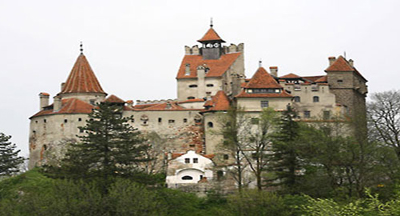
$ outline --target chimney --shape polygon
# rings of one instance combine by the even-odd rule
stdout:
[[[40,100],[40,110],[41,110],[45,109],[43,108],[49,105],[49,97],[50,95],[48,93],[42,92],[39,94]]]
[[[354,67],[354,61],[351,59],[348,61],[351,66]]]
[[[62,102],[61,101],[61,97],[57,96],[56,96],[54,97],[53,98],[53,112],[56,112],[60,110]]]
[[[331,57],[327,58],[329,59],[329,66],[333,64],[336,60],[336,57]]]
[[[270,74],[276,77],[278,77],[278,67],[276,66],[271,66],[270,69]]]

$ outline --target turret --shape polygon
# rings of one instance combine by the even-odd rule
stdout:
[[[203,57],[203,59],[219,59],[222,54],[223,49],[221,44],[226,42],[225,41],[221,39],[221,38],[216,32],[213,28],[213,25],[211,21],[210,28],[203,37],[199,40],[197,41],[202,44],[201,53]]]

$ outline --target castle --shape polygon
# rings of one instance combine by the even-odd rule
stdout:
[[[125,106],[123,116],[134,116],[130,124],[144,133],[156,133],[159,138],[157,147],[159,151],[168,154],[168,160],[177,160],[178,165],[169,173],[171,181],[193,180],[191,174],[199,161],[205,161],[205,165],[196,171],[202,180],[203,174],[212,179],[212,174],[206,173],[211,160],[217,161],[227,159],[226,153],[219,152],[218,147],[224,137],[212,132],[220,129],[219,116],[227,111],[232,104],[242,107],[250,117],[259,115],[263,108],[270,107],[278,111],[286,110],[288,105],[294,107],[302,121],[328,121],[336,116],[353,117],[360,113],[365,113],[365,99],[367,92],[367,81],[355,67],[353,61],[342,57],[329,57],[329,63],[325,72],[319,76],[300,76],[292,73],[283,75],[278,74],[278,67],[269,67],[269,73],[261,65],[252,77],[247,79],[244,72],[244,44],[224,46],[225,41],[220,37],[212,26],[198,42],[202,45],[185,46],[185,54],[177,74],[177,100],[139,101],[123,100],[114,95],[109,95],[103,90],[82,50],[75,63],[65,83],[61,83],[61,91],[53,97],[53,104],[49,102],[50,95],[44,92],[40,93],[40,111],[31,117],[29,141],[30,154],[29,168],[42,165],[47,159],[46,152],[52,151],[60,153],[61,147],[82,133],[77,127],[85,125],[89,114],[97,103],[105,101]],[[178,178],[178,171],[192,168],[188,175]]]

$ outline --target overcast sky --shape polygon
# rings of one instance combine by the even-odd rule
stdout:
[[[399,88],[400,72],[399,60],[400,42],[400,1],[396,0],[274,0],[245,1],[229,0],[203,0],[199,1],[179,0],[144,0],[94,1],[72,0],[64,1],[0,0],[0,89],[2,96],[0,107],[0,132],[13,136],[12,140],[22,151],[22,156],[27,156],[29,151],[28,146],[29,118],[39,110],[39,92],[48,92],[52,97],[60,91],[60,84],[65,81],[79,53],[79,42],[83,41],[85,54],[104,90],[109,94],[114,94],[125,100],[161,99],[176,98],[176,74],[184,53],[184,45],[194,46],[208,29],[210,17],[214,19],[214,28],[227,43],[245,43],[245,64],[247,77],[251,77],[258,66],[258,61],[262,59],[264,67],[279,66],[279,75],[294,73],[301,75],[323,75],[328,65],[328,57],[346,54],[348,59],[354,59],[356,67],[368,81],[369,94]]]

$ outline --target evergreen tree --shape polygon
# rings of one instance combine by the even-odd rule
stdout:
[[[0,133],[0,176],[9,176],[11,175],[19,172],[19,165],[23,162],[23,158],[18,156],[19,150],[16,151],[16,145],[10,142],[9,139],[12,137],[6,135],[2,133]]]
[[[87,134],[80,136],[81,142],[71,144],[67,152],[65,157],[62,161],[59,170],[62,175],[67,178],[82,179],[94,179],[101,180],[106,188],[109,186],[113,177],[134,177],[135,173],[139,173],[139,168],[138,163],[149,160],[144,153],[149,146],[144,144],[139,132],[127,123],[132,119],[127,117],[122,117],[122,112],[123,106],[107,103],[102,103],[90,114],[86,126],[79,128]]]
[[[281,186],[283,190],[289,193],[295,193],[297,185],[300,177],[299,172],[301,168],[300,165],[300,161],[298,157],[298,151],[297,146],[299,139],[299,134],[300,126],[298,122],[294,120],[297,114],[288,105],[288,110],[283,113],[278,124],[278,128],[276,132],[273,136],[272,149],[271,161],[269,169],[276,175],[268,181],[270,181],[272,185],[277,185]]]

